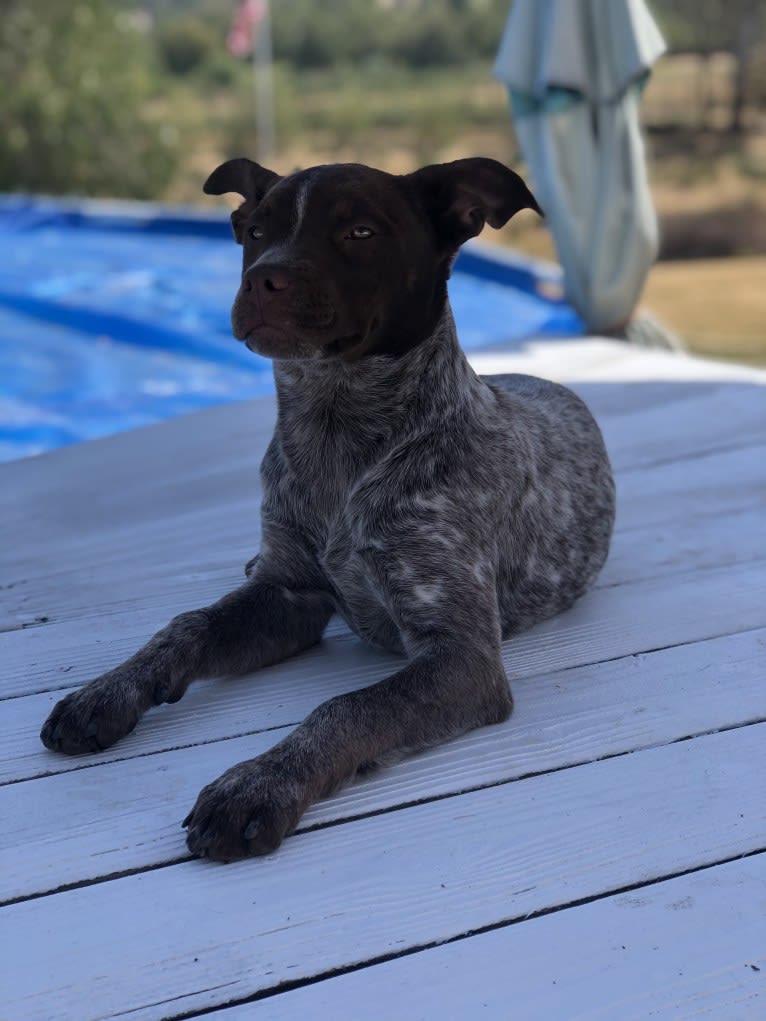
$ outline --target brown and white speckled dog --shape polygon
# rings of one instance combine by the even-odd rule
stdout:
[[[251,671],[299,652],[319,640],[333,611],[339,611],[357,635],[376,646],[406,654],[408,663],[384,681],[321,703],[294,732],[265,754],[235,766],[203,789],[184,823],[191,851],[223,861],[271,851],[294,829],[307,806],[371,766],[508,717],[513,705],[500,654],[501,640],[567,608],[592,584],[607,555],[614,514],[614,487],[600,431],[581,400],[561,386],[527,376],[476,377],[458,345],[445,287],[458,246],[488,223],[499,228],[519,209],[538,206],[520,177],[491,159],[467,159],[397,177],[359,165],[325,165],[282,177],[243,158],[220,165],[204,186],[208,193],[238,192],[246,200],[232,216],[235,235],[244,248],[242,282],[231,313],[235,337],[273,360],[279,406],[277,426],[263,462],[262,546],[244,585],[215,604],[177,617],[133,657],[58,703],[41,731],[45,746],[70,755],[104,749],[132,730],[148,707],[180,699],[194,678]]]

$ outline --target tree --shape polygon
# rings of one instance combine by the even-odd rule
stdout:
[[[762,45],[766,31],[766,7],[761,0],[654,0],[652,5],[659,17],[671,50],[692,52],[705,55],[723,51],[731,53],[735,59],[730,118],[730,130],[739,133],[743,127],[743,111],[747,100],[754,54],[758,46]]]
[[[174,169],[176,154],[162,127],[147,120],[144,110],[151,86],[150,39],[135,16],[125,10],[116,14],[108,0],[77,0],[70,4],[51,4],[49,0],[5,0],[0,10],[0,189],[152,198],[166,185]]]

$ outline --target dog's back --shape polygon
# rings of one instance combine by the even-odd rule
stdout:
[[[528,475],[509,512],[501,545],[498,586],[503,632],[505,638],[567,608],[591,586],[607,557],[615,513],[615,491],[608,457],[599,428],[583,401],[567,387],[539,378],[518,374],[482,377],[498,396],[500,409],[509,429],[509,456],[518,463],[518,444],[522,444]]]

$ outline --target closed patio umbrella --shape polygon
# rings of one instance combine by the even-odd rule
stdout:
[[[533,178],[536,196],[544,210],[563,266],[566,294],[592,332],[619,333],[627,326],[658,248],[657,222],[648,186],[644,149],[638,122],[638,108],[642,87],[654,62],[665,50],[664,42],[643,0],[514,0],[496,61],[495,74],[508,86],[518,141]]]

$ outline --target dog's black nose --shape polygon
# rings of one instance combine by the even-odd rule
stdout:
[[[265,266],[263,267],[254,267],[247,271],[243,280],[243,290],[248,291],[257,290],[269,292],[278,292],[287,290],[290,285],[290,279],[287,273],[283,270],[272,267]]]

